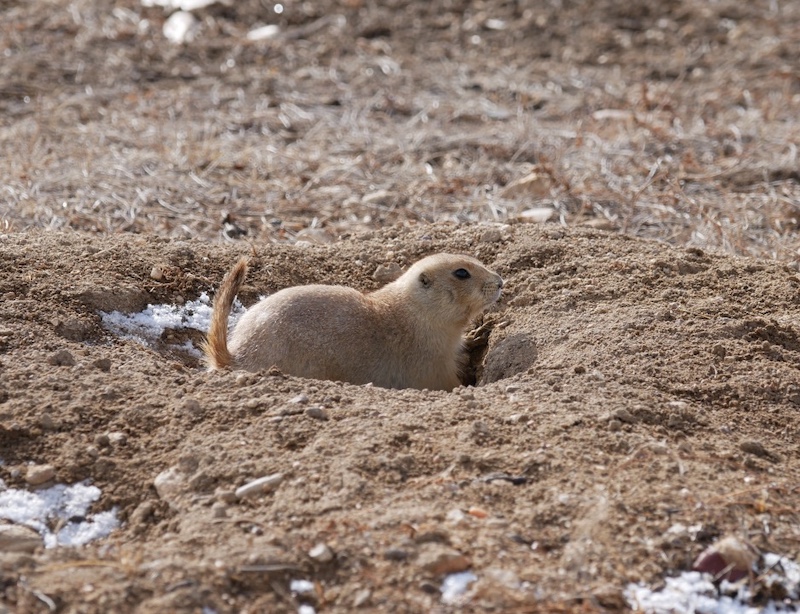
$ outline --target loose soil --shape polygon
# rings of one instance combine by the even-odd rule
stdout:
[[[554,612],[627,610],[623,588],[689,569],[695,556],[721,535],[738,534],[758,547],[796,560],[800,551],[800,287],[797,258],[800,11],[794,4],[662,2],[544,4],[533,9],[505,2],[347,2],[288,3],[279,15],[270,3],[244,2],[202,9],[194,42],[172,46],[161,34],[165,11],[128,2],[23,2],[4,5],[0,73],[0,173],[0,480],[24,489],[27,463],[51,464],[60,483],[89,480],[103,491],[95,511],[118,508],[122,527],[86,547],[0,553],[0,612],[296,612],[303,602],[322,612]],[[150,303],[183,303],[215,288],[236,258],[248,253],[254,262],[241,298],[246,305],[279,288],[306,283],[342,283],[365,291],[379,287],[375,272],[440,251],[469,253],[499,272],[507,282],[501,303],[477,323],[472,358],[474,384],[449,393],[381,388],[299,379],[278,373],[206,372],[195,356],[172,346],[202,335],[170,330],[153,346],[116,337],[102,327],[100,311],[138,312]],[[478,576],[461,604],[443,604],[439,590],[444,575],[464,568]],[[284,479],[272,492],[236,499],[235,488],[276,472]],[[275,40],[247,41],[248,29],[270,22],[282,26]],[[291,593],[295,578],[313,581],[311,594]]]

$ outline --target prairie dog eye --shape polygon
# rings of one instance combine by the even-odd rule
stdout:
[[[453,274],[456,278],[464,280],[464,279],[468,279],[472,276],[471,275],[467,270],[463,268],[460,268],[454,271],[453,270]]]

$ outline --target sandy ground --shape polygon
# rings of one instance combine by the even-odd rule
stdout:
[[[581,612],[629,610],[623,591],[630,581],[652,583],[690,568],[694,557],[719,536],[734,534],[795,561],[800,551],[800,278],[797,273],[799,9],[789,3],[634,3],[624,11],[613,4],[549,3],[527,9],[519,3],[362,3],[331,3],[242,3],[199,10],[194,42],[173,46],[160,33],[166,12],[125,1],[100,10],[88,1],[3,5],[0,92],[3,189],[0,209],[0,477],[8,488],[29,488],[29,464],[52,466],[59,484],[89,480],[103,492],[93,511],[117,509],[122,528],[84,547],[0,552],[0,612],[296,612],[304,603],[319,612]],[[139,312],[149,304],[182,304],[212,290],[242,253],[254,257],[242,302],[293,284],[334,283],[374,290],[379,266],[408,264],[437,250],[472,254],[506,279],[503,300],[479,322],[489,343],[474,355],[477,384],[450,392],[396,391],[287,377],[279,373],[206,372],[180,344],[199,341],[201,333],[171,330],[151,345],[118,337],[103,327],[100,311]],[[456,604],[442,602],[442,578],[469,568],[477,578]],[[271,491],[240,498],[233,491],[260,477],[283,474]],[[268,22],[281,26],[277,39],[248,41],[246,32]],[[292,591],[292,580],[309,580],[310,591]],[[756,581],[756,602],[770,596]]]

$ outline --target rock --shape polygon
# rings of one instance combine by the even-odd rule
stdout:
[[[167,503],[174,509],[178,509],[180,501],[187,489],[187,476],[176,467],[170,467],[156,476],[153,483],[159,497]]]
[[[290,583],[290,592],[300,595],[314,595],[315,587],[313,583],[307,580],[299,579],[301,580],[292,580]]]
[[[326,543],[318,543],[308,552],[308,556],[318,562],[325,563],[332,561],[334,557],[334,553]]]
[[[150,300],[150,296],[145,292],[133,286],[117,286],[113,288],[91,285],[79,290],[72,296],[94,311],[103,311],[107,312],[116,311],[127,313],[139,312],[146,308]]]
[[[47,359],[48,364],[56,366],[74,366],[76,363],[74,356],[70,352],[65,349],[61,349],[50,355]]]
[[[328,416],[326,411],[321,407],[317,406],[313,406],[306,409],[305,414],[310,417],[319,420],[328,420]]]
[[[388,548],[384,553],[384,559],[392,561],[403,561],[409,558],[409,553],[407,550],[400,548]]]
[[[331,243],[333,239],[323,228],[306,228],[301,230],[297,233],[296,238],[299,241],[303,241],[318,245],[323,245]]]
[[[226,518],[228,514],[227,513],[228,506],[221,501],[216,501],[211,507],[212,514],[214,518]]]
[[[108,358],[101,358],[94,360],[91,364],[94,368],[98,369],[104,372],[109,372],[111,368],[111,360]]]
[[[469,568],[471,564],[469,557],[454,549],[439,543],[426,543],[421,546],[417,561],[418,566],[430,573],[436,576],[446,575],[463,571]]]
[[[722,580],[733,582],[743,579],[753,574],[755,565],[760,556],[758,551],[750,542],[729,536],[719,540],[704,550],[695,560],[692,567],[694,571],[709,573],[713,576],[715,581]]]
[[[449,511],[446,516],[446,521],[450,524],[458,526],[465,526],[469,524],[469,520],[464,512],[461,509],[455,508]]]
[[[305,404],[309,401],[308,397],[304,394],[299,394],[288,401],[289,403],[296,404]]]
[[[39,420],[40,426],[45,430],[57,430],[57,425],[52,415],[48,412],[42,414]]]
[[[764,458],[769,458],[771,455],[764,446],[760,442],[751,440],[741,442],[739,447],[741,451],[756,456]]]
[[[398,278],[402,273],[401,267],[396,263],[390,263],[386,265],[379,265],[373,274],[373,279],[381,283],[388,283]]]
[[[200,404],[196,399],[192,398],[187,398],[183,401],[182,408],[185,413],[191,416],[200,416],[202,413],[202,408]]]
[[[611,413],[611,420],[615,419],[619,421],[619,422],[631,424],[636,422],[636,417],[628,410],[623,408],[619,408]]]
[[[55,470],[53,466],[48,464],[44,465],[31,465],[27,467],[26,472],[25,479],[27,483],[33,486],[38,486],[55,479]]]
[[[140,532],[144,529],[147,522],[153,514],[155,510],[155,504],[150,500],[141,502],[131,513],[128,520],[131,527],[133,527],[135,532]]]
[[[283,481],[284,477],[282,473],[271,474],[252,481],[236,489],[235,494],[237,499],[254,496],[270,492],[276,488]]]
[[[150,277],[154,280],[159,282],[165,280],[165,269],[164,265],[160,264],[155,264],[152,268],[150,273]]]
[[[538,208],[533,208],[527,209],[521,212],[518,217],[519,217],[520,221],[528,222],[541,223],[547,222],[555,212],[555,210],[549,207],[540,207]]]
[[[32,552],[44,544],[41,537],[35,530],[21,525],[11,524],[0,524],[0,552]]]
[[[108,440],[110,444],[116,447],[125,445],[128,439],[126,433],[118,431],[108,433]]]
[[[198,31],[199,23],[197,19],[189,12],[180,10],[173,13],[163,24],[162,31],[164,37],[174,44],[181,44],[193,41]]]
[[[251,380],[249,375],[245,373],[241,373],[236,376],[235,382],[236,386],[240,387],[244,387],[250,385]]]
[[[72,317],[58,324],[55,329],[56,333],[60,336],[71,341],[82,342],[91,336],[92,328],[92,324],[79,318]]]
[[[262,26],[249,30],[246,36],[248,40],[255,41],[273,38],[280,33],[280,26],[273,24]]]
[[[358,591],[353,598],[353,607],[358,608],[368,605],[371,597],[371,590],[367,588]]]
[[[228,504],[232,504],[236,502],[237,498],[234,491],[224,488],[217,488],[214,494],[215,498],[219,501]]]
[[[394,197],[394,193],[384,189],[379,189],[362,196],[361,203],[365,205],[374,203],[379,205],[386,204]]]
[[[441,588],[442,602],[449,605],[457,604],[459,598],[467,591],[469,584],[477,580],[477,576],[469,570],[460,572],[449,574],[444,578]]]
[[[507,199],[514,199],[522,196],[526,196],[534,198],[546,198],[551,195],[552,181],[549,175],[535,171],[527,175],[511,182],[500,191],[500,197]]]
[[[482,233],[479,240],[482,242],[495,243],[502,241],[503,235],[499,228],[489,228]]]

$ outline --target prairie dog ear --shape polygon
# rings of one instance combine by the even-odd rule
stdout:
[[[427,288],[428,287],[432,284],[432,281],[430,277],[427,273],[423,272],[419,274],[419,280],[422,286]]]

